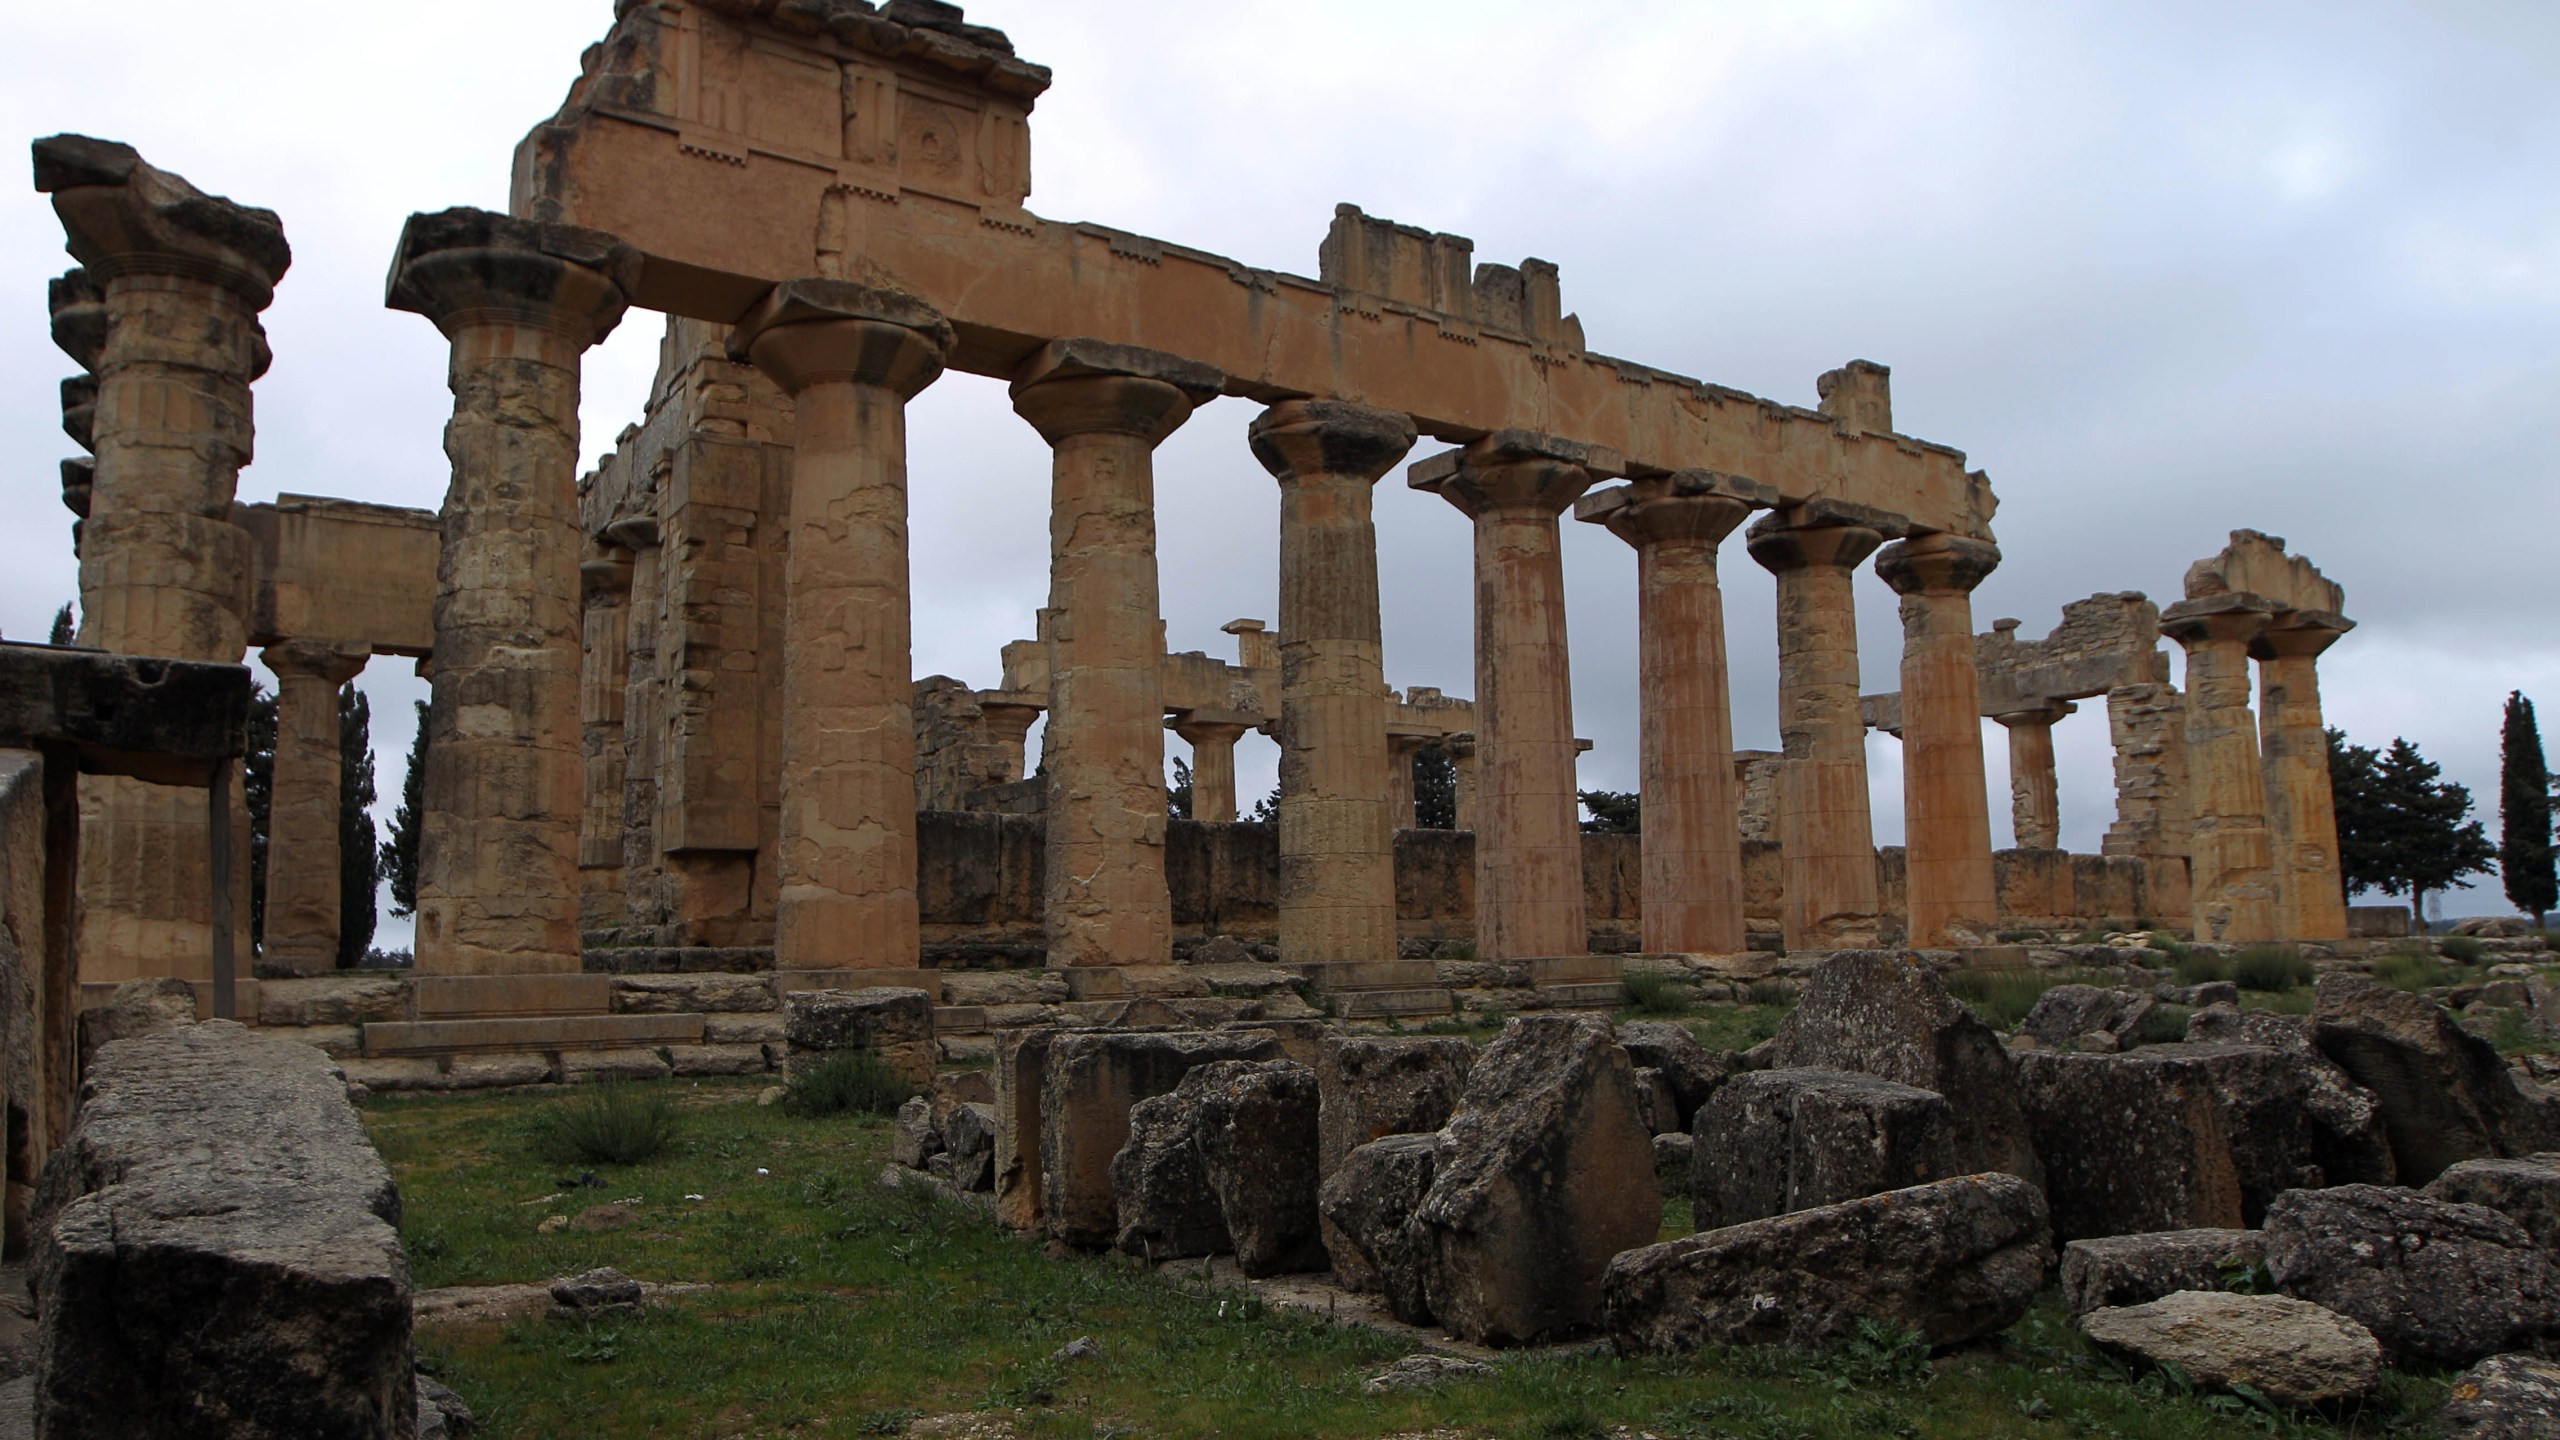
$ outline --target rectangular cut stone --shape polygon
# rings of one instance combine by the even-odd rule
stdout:
[[[416,1015],[422,1020],[462,1017],[492,1017],[546,1015],[601,1015],[611,1008],[613,980],[609,975],[518,975],[418,976],[411,983]]]
[[[1040,1189],[1044,1229],[1071,1244],[1096,1247],[1111,1245],[1117,1234],[1117,1205],[1110,1174],[1111,1161],[1129,1138],[1129,1111],[1138,1101],[1170,1092],[1194,1066],[1222,1060],[1260,1061],[1284,1058],[1278,1037],[1267,1030],[1136,1033],[1069,1033],[1052,1040],[1044,1062],[1040,1106]]]
[[[366,1057],[387,1057],[488,1052],[581,1050],[697,1044],[703,1035],[702,1015],[616,1015],[594,1014],[369,1023],[363,1027]]]

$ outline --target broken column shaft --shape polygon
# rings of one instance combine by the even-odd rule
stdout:
[[[2058,701],[2032,709],[2005,713],[1994,717],[2008,734],[2013,827],[2018,849],[2047,851],[2059,849],[2058,780],[2052,726],[2077,710],[2071,703]]]
[[[305,975],[328,972],[338,965],[341,924],[341,804],[343,777],[339,692],[362,671],[371,653],[365,645],[296,641],[265,648],[260,657],[278,679],[276,740],[273,764],[261,961],[267,968]]]
[[[2260,737],[2272,860],[2278,885],[2277,933],[2286,939],[2327,941],[2347,938],[2346,908],[2336,845],[2337,825],[2316,659],[2352,626],[2341,616],[2294,611],[2269,627],[2256,642],[2260,679]]]

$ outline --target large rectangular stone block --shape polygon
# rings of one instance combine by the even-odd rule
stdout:
[[[1040,1198],[1044,1229],[1069,1243],[1097,1248],[1113,1243],[1117,1233],[1117,1205],[1110,1173],[1111,1160],[1129,1139],[1129,1113],[1139,1100],[1170,1093],[1193,1067],[1219,1060],[1262,1061],[1283,1058],[1279,1037],[1266,1030],[1235,1031],[1107,1032],[1061,1034],[1051,1041],[1044,1063],[1040,1118]]]

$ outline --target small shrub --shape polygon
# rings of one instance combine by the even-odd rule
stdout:
[[[2001,1031],[2011,1030],[2021,1023],[2044,993],[2070,978],[2057,973],[2012,969],[1959,969],[1945,976],[1948,991],[1974,1011],[1987,1024]]]
[[[2439,951],[2449,961],[2466,966],[2478,964],[2486,953],[2486,948],[2478,938],[2469,936],[2448,936],[2439,943]]]
[[[2372,974],[2377,982],[2393,989],[2416,992],[2451,982],[2451,977],[2447,969],[2431,955],[2422,951],[2396,949],[2379,957],[2374,964]]]
[[[537,1120],[536,1143],[542,1158],[553,1163],[635,1165],[657,1156],[672,1142],[679,1127],[676,1111],[668,1096],[657,1088],[616,1080],[605,1080],[544,1111]]]
[[[2180,946],[2174,953],[2174,972],[2180,983],[2191,986],[2232,979],[2231,964],[2218,951]]]
[[[2312,965],[2289,947],[2274,945],[2256,945],[2242,950],[2231,958],[2229,977],[2243,989],[2279,993],[2307,986],[2315,981],[2316,973]]]
[[[1693,987],[1676,977],[1657,972],[1629,972],[1622,977],[1633,1009],[1643,1014],[1673,1016],[1687,1014],[1692,1007]]]
[[[1785,983],[1773,980],[1756,981],[1748,987],[1747,996],[1751,1004],[1762,1006],[1791,1007],[1794,1002],[1794,993]]]
[[[893,1116],[903,1102],[916,1093],[916,1087],[870,1050],[839,1050],[808,1070],[789,1084],[780,1103],[785,1113],[801,1119],[846,1113]]]
[[[2164,1004],[2155,1006],[2145,1014],[2138,1028],[2139,1044],[2168,1044],[2184,1042],[2188,1021],[2193,1013],[2188,1007]]]

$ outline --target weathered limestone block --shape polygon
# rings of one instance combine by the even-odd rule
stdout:
[[[1617,1026],[1618,1042],[1627,1050],[1634,1066],[1658,1070],[1669,1088],[1677,1110],[1676,1123],[1664,1128],[1687,1132],[1698,1110],[1731,1073],[1730,1056],[1710,1055],[1685,1025],[1670,1021],[1634,1021]]]
[[[1429,1308],[1452,1333],[1479,1343],[1514,1344],[1588,1327],[1599,1315],[1601,1276],[1612,1254],[1653,1239],[1661,1223],[1650,1139],[1637,1114],[1631,1066],[1606,1020],[1590,1015],[1546,1015],[1517,1018],[1481,1052],[1443,1136],[1437,1174],[1414,1220],[1432,1242]]]
[[[2040,1184],[2042,1178],[2019,1096],[2016,1066],[1995,1033],[1952,996],[1918,958],[1892,952],[1864,951],[1839,953],[1816,969],[1767,1052],[1770,1067],[1834,1069],[1873,1075],[1945,1096],[1952,1111],[1957,1172],[2002,1171]]]
[[[2062,1249],[2061,1285],[2067,1311],[2075,1318],[2095,1309],[2144,1304],[2182,1290],[2221,1290],[2233,1271],[2257,1265],[2264,1260],[2264,1237],[2260,1232],[2234,1229],[2195,1229],[2070,1240]]]
[[[765,1074],[774,1067],[764,1044],[756,1043],[707,1044],[668,1047],[667,1058],[672,1074],[678,1076],[728,1076]]]
[[[1012,1229],[1027,1232],[1039,1226],[1045,1211],[1041,1154],[1042,1108],[1048,1052],[1057,1032],[1046,1027],[1000,1031],[992,1070],[996,1129],[992,1180],[998,1221]]]
[[[1604,1326],[1620,1353],[1685,1353],[1709,1345],[1771,1342],[1810,1349],[1838,1342],[1868,1320],[1917,1332],[1936,1348],[2004,1330],[2027,1312],[2052,1260],[2043,1199],[2033,1186],[2013,1176],[1981,1173],[1629,1250],[1608,1266]]]
[[[120,982],[109,1004],[82,1010],[77,1018],[81,1073],[85,1074],[100,1048],[116,1040],[157,1034],[197,1023],[198,1001],[194,991],[185,981],[170,978],[142,979]]]
[[[911,1169],[923,1169],[930,1158],[942,1152],[943,1144],[939,1129],[933,1122],[930,1102],[921,1096],[914,1096],[902,1103],[892,1120],[892,1162]]]
[[[410,1278],[396,1231],[400,1201],[388,1171],[370,1145],[333,1064],[311,1048],[264,1037],[225,1021],[108,1045],[92,1064],[78,1127],[45,1167],[31,1269],[43,1319],[36,1380],[38,1433],[185,1440],[189,1437],[354,1437],[395,1440],[415,1427]]]
[[[1197,1087],[1198,1118],[1195,1141],[1208,1185],[1216,1197],[1243,1274],[1256,1278],[1326,1267],[1326,1253],[1319,1231],[1319,1079],[1314,1071],[1291,1060],[1277,1060],[1255,1066],[1221,1065],[1191,1072],[1184,1085]]]
[[[1430,1234],[1414,1223],[1414,1216],[1431,1190],[1438,1170],[1442,1137],[1432,1134],[1394,1134],[1358,1147],[1343,1157],[1323,1183],[1319,1205],[1328,1224],[1327,1243],[1346,1286],[1380,1291],[1397,1320],[1426,1325],[1433,1319],[1427,1287],[1434,1257]],[[1343,1265],[1348,1257],[1365,1283],[1354,1286]]]
[[[2134,992],[2071,983],[2044,992],[2018,1029],[2048,1046],[2068,1048],[2091,1034],[2103,1034],[2119,1046],[2138,1038],[2142,1021],[2158,1003],[2153,997]]]
[[[2366,1327],[2317,1305],[2291,1298],[2188,1290],[2135,1306],[2099,1309],[2078,1317],[2082,1330],[2101,1347],[2156,1365],[2173,1364],[2197,1386],[2220,1389],[2244,1386],[2279,1405],[2317,1407],[2373,1392],[2382,1379],[2381,1346]]]
[[[1174,1091],[1138,1101],[1129,1112],[1127,1142],[1111,1160],[1110,1171],[1119,1222],[1114,1244],[1124,1252],[1150,1262],[1225,1253],[1234,1247],[1217,1195],[1209,1183],[1197,1141],[1201,1118],[1196,1078],[1235,1062],[1215,1062],[1192,1071]]]
[[[2560,1361],[2529,1355],[2500,1355],[2482,1362],[2454,1379],[2449,1399],[2436,1418],[2442,1440],[2553,1440],[2560,1435]]]
[[[2452,1165],[2423,1189],[2429,1198],[2450,1203],[2474,1204],[2498,1211],[2521,1225],[2548,1256],[2560,1261],[2560,1155],[2544,1154],[2526,1158],[2469,1160]]]
[[[1116,1242],[1118,1210],[1111,1174],[1112,1161],[1129,1139],[1132,1108],[1140,1101],[1172,1092],[1193,1067],[1224,1060],[1258,1061],[1281,1058],[1279,1038],[1265,1030],[1137,1033],[1083,1032],[1057,1034],[1045,1048],[1037,1117],[1040,1213],[1044,1229],[1066,1243],[1097,1248]],[[998,1080],[1000,1098],[1009,1085],[1001,1065]],[[1000,1100],[1000,1116],[1018,1124],[1018,1114],[1004,1111]],[[999,1184],[1005,1179],[1000,1156]]]
[[[2321,1051],[2376,1097],[2402,1182],[2423,1185],[2460,1160],[2528,1154],[2560,1145],[2560,1107],[2548,1093],[2519,1079],[2488,1042],[2464,1030],[2449,1013],[2425,996],[2392,990],[2362,978],[2333,972],[2319,979],[2313,1017],[2315,1040]]]
[[[292,980],[265,980],[258,987],[258,1025],[268,1027],[358,1025],[368,1022],[407,1019],[407,984],[398,978],[348,976]]]
[[[560,1052],[556,1079],[565,1084],[667,1079],[673,1074],[672,1062],[651,1050],[616,1049]],[[495,1057],[475,1062],[458,1057],[446,1072],[452,1089],[535,1083],[548,1078],[549,1067],[538,1057]],[[475,1074],[481,1078],[464,1080]]]
[[[984,1192],[992,1188],[995,1141],[998,1127],[993,1104],[970,1102],[955,1107],[942,1126],[942,1138],[953,1165],[952,1179],[956,1187],[966,1192]]]
[[[920,989],[877,987],[852,991],[797,991],[785,997],[785,1027],[795,1073],[839,1050],[870,1050],[921,1090],[930,1083],[939,1060],[935,1039],[932,997]]]
[[[613,982],[611,1003],[614,1013],[727,1013],[770,1012],[781,1008],[770,975],[709,973],[685,975],[632,975],[619,977]]]
[[[1743,1073],[1726,1082],[1699,1112],[1693,1127],[1691,1187],[1697,1228],[1702,1231],[1829,1205],[1948,1177],[1953,1165],[1952,1119],[1943,1096],[1869,1076],[1826,1070],[1784,1069]]]
[[[2546,1350],[2560,1338],[2560,1275],[2522,1227],[2492,1209],[2434,1201],[2407,1189],[2355,1185],[2287,1193],[2268,1209],[2265,1231],[2267,1262],[2281,1290],[2356,1320],[2373,1333],[2395,1364],[2468,1365],[2504,1351]]]
[[[1317,1069],[1321,1097],[1319,1167],[1328,1175],[1356,1147],[1392,1134],[1432,1132],[1444,1126],[1457,1105],[1476,1057],[1475,1046],[1460,1037],[1382,1037],[1339,1035],[1324,1040]]]

